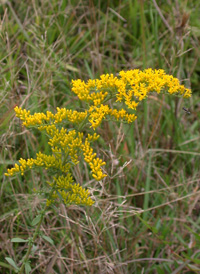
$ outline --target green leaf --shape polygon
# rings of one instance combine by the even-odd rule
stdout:
[[[13,238],[12,237],[11,242],[17,242],[15,243],[19,242],[17,243],[22,242],[27,242],[29,241],[24,239],[18,238]]]
[[[51,244],[54,245],[54,241],[49,237],[44,235],[42,235],[42,238]]]
[[[39,222],[41,218],[41,215],[40,214],[36,216],[33,220],[31,224],[33,226],[37,225]]]
[[[3,267],[8,269],[13,270],[16,272],[18,271],[16,270],[14,270],[12,266],[6,263],[0,261],[0,267]]]
[[[72,66],[68,64],[65,65],[67,70],[71,71],[78,72],[79,70],[73,66]]]
[[[7,261],[14,269],[19,270],[19,269],[12,258],[8,257],[5,257],[5,258]]]
[[[26,262],[25,265],[25,273],[28,274],[32,271],[30,270],[32,270],[29,262]]]
[[[39,247],[33,244],[31,251],[31,254],[34,254],[37,250],[38,248]]]

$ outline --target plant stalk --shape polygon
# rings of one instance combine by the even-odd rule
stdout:
[[[25,256],[24,257],[22,264],[18,272],[18,274],[23,274],[24,272],[23,273],[25,266],[25,265],[28,260],[29,256],[31,252],[31,250],[36,239],[38,235],[42,222],[44,218],[44,215],[46,211],[49,206],[46,204],[44,208],[41,212],[41,217],[37,225],[36,229],[30,242],[29,241],[29,245]],[[50,193],[49,192],[49,197],[51,197],[54,191],[54,187],[52,187],[52,189]]]

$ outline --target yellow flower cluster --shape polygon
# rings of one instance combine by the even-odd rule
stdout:
[[[25,127],[38,127],[38,129],[47,133],[52,154],[47,155],[40,152],[36,154],[36,159],[31,158],[26,160],[21,158],[15,166],[7,171],[6,176],[11,176],[17,173],[23,175],[26,170],[38,167],[42,167],[46,169],[53,169],[57,174],[54,183],[49,183],[53,190],[53,196],[46,202],[50,204],[60,196],[66,204],[80,204],[91,205],[94,203],[89,196],[89,192],[77,184],[73,183],[73,179],[71,173],[71,169],[78,164],[82,154],[85,161],[90,167],[93,178],[98,181],[103,179],[106,175],[103,173],[102,168],[106,163],[99,159],[91,146],[91,142],[96,140],[100,137],[96,133],[85,136],[80,129],[89,124],[94,130],[100,125],[102,121],[110,117],[130,123],[134,121],[137,117],[135,114],[138,104],[147,97],[150,92],[165,93],[181,95],[185,98],[191,97],[191,90],[186,88],[180,84],[178,79],[166,74],[163,70],[157,70],[147,69],[143,71],[137,70],[121,71],[118,78],[112,74],[101,75],[100,79],[90,80],[86,82],[79,80],[72,80],[72,91],[82,100],[86,101],[87,105],[87,109],[82,112],[70,109],[58,108],[55,114],[51,112],[30,114],[30,111],[15,106],[16,116],[22,120]],[[116,108],[120,101],[125,107]]]
[[[129,93],[124,93],[119,90],[117,95],[120,102],[124,96],[127,106],[131,101],[133,96],[140,101],[146,98],[149,92],[157,92],[158,94],[161,92],[166,92],[170,94],[177,94],[183,95],[184,98],[187,98],[191,96],[191,90],[184,87],[184,85],[180,85],[179,80],[171,75],[167,75],[164,70],[160,69],[161,70],[154,70],[150,68],[143,71],[137,70],[131,70],[126,72],[122,71],[119,74],[121,79],[125,84],[129,86]]]
[[[106,116],[110,114],[111,110],[108,105],[103,105],[102,103],[99,107],[95,106],[91,106],[89,109],[89,114],[90,114],[88,119],[91,124],[91,128],[92,126],[94,129],[98,127],[103,119],[105,119]]]
[[[73,167],[75,165],[79,163],[79,158],[83,152],[85,161],[89,164],[92,172],[92,176],[97,180],[102,180],[106,175],[102,172],[101,167],[106,163],[97,158],[89,144],[100,137],[96,133],[92,134],[88,134],[85,140],[82,132],[75,130],[68,130],[63,127],[58,126],[67,119],[71,123],[79,123],[85,120],[87,116],[87,112],[80,112],[57,108],[57,113],[46,112],[46,114],[42,113],[36,113],[32,116],[29,111],[24,110],[18,107],[15,108],[17,117],[21,119],[26,127],[31,126],[38,126],[38,130],[45,130],[49,137],[49,142],[47,143],[51,146],[52,155],[47,155],[40,152],[36,154],[36,159],[31,158],[26,160],[21,158],[18,165],[17,163],[13,168],[7,170],[6,176],[12,176],[19,172],[22,176],[26,170],[38,167],[42,167],[46,169],[51,169],[58,173],[63,173],[66,175],[58,177],[56,184],[56,188],[50,200],[46,202],[49,204],[54,200],[58,198],[58,193],[66,204],[78,204],[91,205],[94,203],[90,197],[89,199],[89,191],[84,189],[77,184],[74,184],[71,175],[70,171]]]
[[[134,114],[130,114],[125,110],[122,108],[122,109],[117,111],[116,109],[113,109],[111,113],[111,115],[115,117],[116,120],[123,119],[129,123],[130,123],[134,122],[137,118],[138,117]]]
[[[110,118],[112,116],[117,120],[121,119],[129,123],[133,122],[138,117],[134,114],[130,114],[125,110],[123,109],[119,110],[115,109],[111,109],[108,105],[101,104],[99,107],[95,106],[91,106],[88,111],[90,115],[89,115],[88,119],[91,124],[91,126],[94,130],[95,129],[101,124],[102,120],[106,118],[109,114]]]
[[[93,149],[90,147],[90,143],[89,141],[91,137],[90,138],[91,134],[88,138],[86,138],[85,142],[82,146],[82,148],[84,156],[85,161],[88,163],[92,171],[92,176],[98,181],[102,180],[102,179],[107,176],[104,174],[103,173],[101,169],[101,166],[105,165],[106,163],[101,160],[102,159],[96,158],[96,153],[93,153]]]
[[[163,92],[171,94],[181,95],[185,98],[191,97],[191,90],[186,88],[180,84],[178,79],[166,74],[163,70],[154,70],[149,68],[143,71],[137,69],[128,71],[121,71],[118,78],[111,74],[101,75],[100,79],[90,80],[86,82],[79,80],[72,80],[72,91],[78,96],[80,100],[83,100],[89,103],[89,107],[88,111],[89,115],[88,119],[93,129],[96,129],[107,116],[114,116],[117,120],[121,119],[130,123],[134,121],[137,118],[135,114],[128,113],[125,109],[118,110],[117,108],[111,109],[108,104],[108,100],[112,99],[116,102],[121,102],[125,103],[126,107],[135,111],[140,101],[141,101],[147,98],[149,92],[156,92],[158,93]]]
[[[49,134],[51,137],[48,143],[51,147],[51,149],[54,153],[55,155],[59,155],[60,158],[62,154],[65,159],[65,161],[70,160],[75,166],[78,162],[78,155],[79,149],[82,145],[83,133],[79,132],[75,130],[68,131],[62,127],[59,131],[59,129],[46,126],[46,130]]]
[[[85,189],[78,184],[73,184],[73,179],[71,173],[68,173],[67,176],[59,176],[58,178],[54,178],[55,182],[55,186],[54,183],[48,183],[50,186],[55,188],[55,190],[51,198],[52,199],[47,200],[47,205],[51,205],[54,201],[60,197],[62,197],[63,202],[67,205],[75,204],[78,205],[85,205],[90,206],[94,204],[94,201],[88,196],[90,195],[89,191]]]
[[[46,169],[55,169],[65,173],[69,172],[70,168],[75,165],[79,163],[78,157],[83,151],[85,161],[88,163],[92,171],[92,176],[98,181],[103,179],[106,175],[102,173],[101,166],[107,164],[95,156],[97,155],[93,151],[89,143],[96,140],[100,137],[95,132],[93,135],[89,134],[84,143],[83,137],[83,133],[79,132],[75,130],[68,131],[62,127],[61,130],[51,127],[51,137],[48,143],[50,146],[53,153],[52,155],[47,155],[40,152],[36,154],[36,159],[31,158],[27,160],[21,158],[19,161],[20,165],[16,164],[14,168],[8,169],[7,173],[4,174],[7,176],[12,176],[17,173],[21,173],[22,176],[27,169],[31,169],[35,167],[43,167]],[[47,125],[47,131],[49,130]]]
[[[43,167],[46,169],[50,169],[50,168],[54,169],[59,170],[65,173],[69,171],[70,169],[70,164],[68,163],[63,164],[61,158],[62,157],[57,157],[53,155],[47,155],[40,152],[36,154],[36,159],[31,158],[26,160],[21,158],[20,157],[19,164],[20,165],[16,164],[13,168],[7,170],[7,173],[4,174],[7,176],[12,176],[16,174],[17,173],[21,173],[19,174],[24,175],[24,172],[29,169],[31,169],[37,167]]]
[[[77,123],[77,124],[83,121],[87,116],[87,111],[81,112],[65,109],[67,108],[57,108],[57,113],[55,114],[49,111],[46,112],[46,114],[42,113],[36,113],[33,115],[30,114],[30,111],[20,108],[17,105],[15,108],[16,116],[22,120],[23,121],[23,125],[27,127],[34,126],[39,126],[39,129],[43,130],[46,129],[45,125],[53,125],[61,123],[63,120],[67,120],[73,123]]]

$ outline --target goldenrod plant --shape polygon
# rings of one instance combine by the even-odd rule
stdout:
[[[135,121],[138,115],[137,110],[139,103],[147,98],[149,94],[153,92],[159,93],[166,93],[187,98],[191,97],[191,90],[181,85],[178,79],[166,74],[164,70],[154,70],[149,68],[143,71],[138,69],[127,71],[120,71],[117,77],[112,74],[101,75],[99,79],[85,81],[79,80],[72,80],[72,86],[71,90],[77,95],[80,100],[85,102],[85,110],[81,111],[63,108],[57,108],[56,114],[51,112],[31,114],[30,110],[23,109],[17,106],[15,108],[16,116],[22,121],[24,126],[28,128],[36,128],[40,131],[44,131],[49,139],[48,143],[52,154],[47,155],[40,151],[37,153],[35,158],[25,159],[20,158],[19,163],[12,168],[7,170],[6,176],[13,176],[19,174],[23,175],[28,170],[40,167],[51,171],[52,177],[52,181],[47,183],[48,189],[46,203],[43,210],[37,219],[35,232],[32,238],[28,240],[29,244],[26,254],[22,261],[20,268],[16,268],[19,274],[24,273],[24,268],[30,269],[29,256],[34,242],[38,236],[44,215],[48,207],[60,201],[67,205],[78,205],[91,206],[95,203],[90,194],[89,190],[80,185],[79,182],[74,182],[73,173],[73,169],[82,159],[88,164],[91,171],[91,176],[97,181],[103,180],[110,173],[101,168],[107,164],[93,152],[92,143],[101,137],[95,132],[104,120],[119,120],[126,123],[131,123]]]

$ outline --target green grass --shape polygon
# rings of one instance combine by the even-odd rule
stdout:
[[[91,179],[89,172],[85,166],[81,164],[74,173],[75,180],[90,188],[91,192],[95,194],[96,204],[92,208],[69,206],[54,207],[46,213],[41,232],[53,240],[53,245],[43,238],[38,239],[31,255],[32,273],[173,273],[199,273],[200,258],[199,175],[200,142],[199,129],[200,108],[199,103],[199,79],[200,75],[199,52],[200,26],[199,18],[200,4],[196,0],[186,1],[156,1],[140,1],[93,1],[23,1],[15,0],[0,4],[0,38],[1,42],[0,55],[0,171],[1,177],[0,200],[0,273],[13,273],[4,257],[11,257],[18,264],[25,253],[26,243],[12,243],[10,239],[19,237],[25,239],[32,236],[33,230],[32,221],[43,206],[43,195],[37,196],[32,189],[42,189],[46,180],[51,180],[51,176],[41,170],[27,172],[24,177],[6,178],[3,173],[20,158],[34,157],[39,150],[48,153],[47,137],[34,130],[26,131],[15,117],[13,107],[18,105],[35,112],[55,111],[56,107],[82,109],[83,105],[74,97],[70,90],[71,79],[82,79],[95,78],[104,73],[116,74],[121,70],[152,67],[165,69],[167,73],[179,78],[185,86],[191,87],[193,94],[192,99],[186,100],[170,96],[152,95],[138,109],[138,118],[133,125],[120,125],[119,123],[105,122],[99,130],[102,137],[95,149],[107,163],[106,170],[109,176],[100,184]],[[187,14],[191,15],[185,27],[181,27],[182,18]],[[190,116],[183,111],[182,107],[190,108]]]

